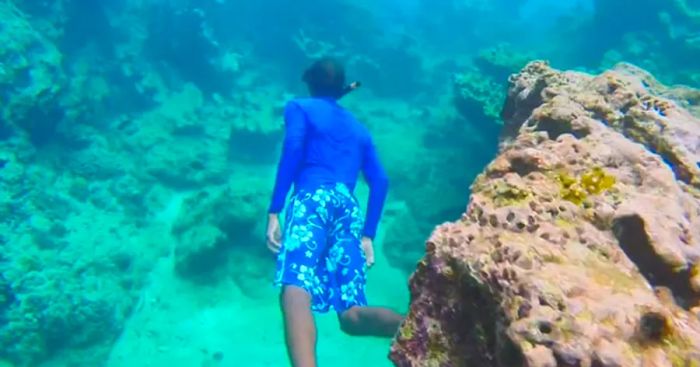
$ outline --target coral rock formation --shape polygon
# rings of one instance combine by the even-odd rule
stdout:
[[[265,188],[270,177],[241,172],[236,177],[234,184],[197,191],[184,198],[179,214],[173,225],[172,232],[176,240],[173,250],[176,274],[182,278],[198,283],[212,284],[223,279],[231,278],[248,297],[255,298],[262,294],[261,288],[269,289],[263,285],[269,285],[269,254],[263,246],[259,246],[259,234],[264,231],[263,225],[256,214],[264,211],[268,194]]]
[[[677,93],[661,85],[643,71],[625,63],[598,76],[553,70],[546,62],[532,62],[510,79],[508,98],[503,110],[504,138],[499,155],[474,182],[467,211],[460,220],[438,226],[426,244],[426,254],[411,278],[411,309],[392,346],[390,357],[397,366],[695,366],[700,360],[700,323],[695,312],[700,300],[700,119],[681,107],[684,102],[673,99]]]
[[[11,135],[12,127],[18,127],[27,133],[32,141],[40,140],[55,127],[45,122],[55,120],[46,117],[53,116],[57,113],[58,105],[57,100],[63,77],[60,67],[61,54],[51,42],[33,28],[25,15],[16,8],[13,2],[0,1],[0,18],[4,19],[0,31],[0,93],[7,95],[0,106],[0,141]]]

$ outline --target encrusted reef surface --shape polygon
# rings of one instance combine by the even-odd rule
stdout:
[[[700,119],[693,112],[693,90],[664,87],[645,71],[624,63],[598,76],[554,70],[546,62],[535,61],[509,79],[508,97],[503,110],[504,134],[500,153],[475,180],[466,213],[458,221],[437,227],[427,242],[426,253],[410,280],[411,309],[395,340],[389,357],[398,366],[700,366],[700,325],[697,314],[700,296]]]

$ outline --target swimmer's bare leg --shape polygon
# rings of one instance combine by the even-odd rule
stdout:
[[[311,297],[306,290],[296,286],[287,285],[283,288],[281,296],[281,305],[283,313],[286,345],[292,367],[316,367],[316,345],[317,333],[314,319],[311,310]]]
[[[341,329],[347,334],[355,336],[371,336],[391,338],[396,334],[404,318],[404,316],[390,309],[382,307],[354,306],[340,314],[339,318]]]

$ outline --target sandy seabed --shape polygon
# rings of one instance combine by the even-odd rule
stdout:
[[[261,294],[256,300],[246,296],[232,280],[224,281],[213,287],[196,285],[178,278],[173,269],[172,257],[162,259],[155,266],[144,289],[139,304],[109,356],[106,367],[157,367],[190,366],[202,367],[267,366],[288,366],[283,336],[281,316],[277,300],[277,291],[270,283],[269,288],[258,290]],[[359,366],[393,366],[388,359],[390,339],[351,337],[344,334],[339,330],[335,313],[317,314],[319,365],[342,367]],[[380,232],[375,245],[376,265],[369,271],[367,290],[369,302],[374,305],[386,305],[405,313],[408,302],[408,291],[405,274],[389,266],[380,249],[383,238]],[[274,271],[272,262],[270,272]]]

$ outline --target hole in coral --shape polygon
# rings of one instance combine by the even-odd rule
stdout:
[[[489,224],[494,227],[497,227],[498,225],[498,220],[496,216],[496,215],[493,214],[489,216]]]
[[[635,104],[636,103],[632,101],[634,100],[631,100],[628,102],[620,108],[620,112],[623,114],[627,114],[631,107],[633,107]]]
[[[511,160],[511,167],[518,175],[522,177],[526,176],[532,172],[538,171],[539,168],[536,161],[533,159],[526,159],[522,157],[516,157]]]
[[[637,214],[615,218],[613,222],[613,231],[622,249],[631,261],[635,263],[639,271],[653,287],[664,286],[671,290],[676,302],[682,307],[689,308],[692,303],[697,300],[699,295],[692,291],[689,281],[689,270],[674,271],[670,265],[666,264],[654,249],[646,230],[644,220]]]
[[[531,306],[529,304],[525,303],[526,304],[522,304],[518,309],[518,318],[521,319],[529,316],[531,310]]]
[[[576,129],[575,128],[572,132],[572,134],[575,138],[579,139],[582,139],[589,135],[590,135],[590,129],[587,127],[581,127]]]
[[[538,325],[538,327],[539,331],[545,334],[550,334],[552,331],[552,324],[546,321],[540,321]]]
[[[669,334],[669,323],[665,316],[657,312],[648,312],[641,317],[640,324],[640,331],[644,339],[651,341],[660,341]]]
[[[512,222],[515,218],[515,214],[512,212],[511,212],[507,215],[506,219],[508,222]]]
[[[549,139],[556,140],[560,136],[572,132],[572,126],[571,121],[565,120],[557,120],[550,118],[543,118],[537,125],[537,130],[547,132]]]

